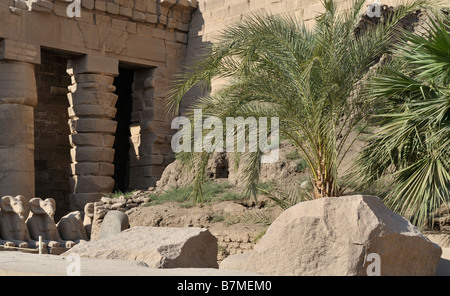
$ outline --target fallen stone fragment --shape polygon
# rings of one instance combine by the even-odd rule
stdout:
[[[228,257],[221,263],[220,268],[253,271],[268,275],[379,275],[400,276],[419,275],[430,276],[435,275],[442,251],[440,247],[429,240],[414,226],[404,218],[388,209],[377,196],[349,196],[324,198],[300,203],[283,212],[271,225],[264,236],[256,245],[253,251]]]
[[[151,268],[218,268],[217,261],[217,240],[207,229],[201,228],[146,227],[138,226],[123,231],[116,235],[94,241],[79,244],[67,252],[62,255],[66,256],[74,252],[82,257],[95,258],[128,260],[145,262]]]

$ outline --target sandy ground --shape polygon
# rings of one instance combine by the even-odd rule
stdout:
[[[0,254],[0,276],[66,276],[68,271],[72,274],[78,271],[80,276],[253,276],[258,274],[252,272],[224,270],[204,268],[155,269],[152,269],[142,265],[138,262],[132,261],[84,258],[80,258],[79,270],[75,265],[75,260],[61,256],[51,255],[43,255],[24,253],[12,251],[2,251]]]
[[[81,258],[79,268],[80,275],[85,276],[254,276],[259,274],[253,272],[213,269],[191,268],[167,269],[152,269],[142,265],[138,262],[130,261],[101,259]],[[20,275],[35,276],[63,276],[67,275],[67,269],[70,273],[78,271],[74,266],[75,261],[70,261],[65,257],[61,256],[32,254],[10,251],[2,251],[0,254],[0,276],[16,276]],[[450,276],[450,248],[443,248],[443,254],[436,273],[437,276]]]

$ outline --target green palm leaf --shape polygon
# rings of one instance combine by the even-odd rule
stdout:
[[[357,173],[360,179],[366,187],[373,183],[388,177],[391,189],[385,200],[392,208],[413,221],[416,225],[423,226],[426,221],[432,222],[434,211],[444,202],[449,201],[450,183],[449,169],[450,149],[450,99],[449,92],[450,58],[449,17],[443,15],[443,19],[431,20],[427,38],[406,32],[405,42],[399,45],[394,54],[400,63],[394,63],[391,69],[369,83],[369,92],[374,100],[382,101],[385,106],[378,115],[373,116],[374,124],[382,126],[358,158],[359,167]]]
[[[307,163],[313,181],[315,198],[340,195],[341,189],[338,179],[338,166],[348,150],[349,134],[363,117],[368,103],[361,93],[361,80],[370,76],[369,70],[387,50],[398,35],[397,29],[399,21],[409,13],[421,7],[426,1],[409,1],[384,20],[381,25],[356,35],[359,17],[365,8],[363,0],[355,0],[351,10],[338,13],[336,1],[324,0],[325,12],[318,17],[313,30],[306,29],[304,24],[289,16],[279,16],[255,14],[243,18],[241,22],[231,25],[222,32],[208,54],[182,75],[167,101],[167,106],[177,112],[184,94],[198,84],[205,88],[209,86],[212,79],[227,79],[225,86],[198,100],[191,108],[202,108],[204,115],[217,115],[224,123],[226,117],[278,117],[280,121],[280,133],[293,143]],[[242,158],[239,163],[244,165],[244,173],[248,194],[255,197],[259,177],[261,153]],[[201,181],[205,177],[196,177],[195,196],[201,201]],[[205,173],[199,169],[195,172]]]

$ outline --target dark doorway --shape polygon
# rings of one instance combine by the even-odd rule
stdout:
[[[56,206],[55,221],[57,221],[63,216],[67,214],[70,210],[69,196],[71,192],[69,181],[71,159],[70,154],[71,146],[69,142],[70,129],[68,124],[69,116],[67,110],[69,106],[69,102],[67,98],[67,86],[71,85],[71,78],[66,72],[67,64],[67,60],[73,57],[68,56],[61,52],[42,48],[41,53],[41,64],[35,66],[38,99],[38,103],[34,111],[34,131],[35,149],[34,153],[35,175],[35,196],[40,197],[44,199],[50,197],[56,200]]]
[[[118,123],[115,136],[115,140],[113,148],[115,149],[114,166],[114,177],[115,183],[114,192],[119,191],[124,192],[128,190],[129,182],[129,173],[130,157],[129,153],[130,147],[129,139],[131,135],[130,132],[130,127],[132,107],[132,86],[134,78],[134,71],[122,68],[119,68],[119,76],[115,78],[114,85],[116,88],[115,94],[119,96],[116,105],[117,111],[115,119]]]

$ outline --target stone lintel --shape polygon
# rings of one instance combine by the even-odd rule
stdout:
[[[119,73],[118,68],[119,61],[115,59],[104,57],[106,56],[88,54],[78,59],[73,59],[68,61],[67,70],[67,74],[72,75],[86,73],[91,73],[104,74],[112,76],[118,76]]]
[[[21,42],[9,39],[4,39],[0,41],[0,60],[8,60],[26,62],[34,64],[41,64],[41,55],[40,46],[33,44]]]

